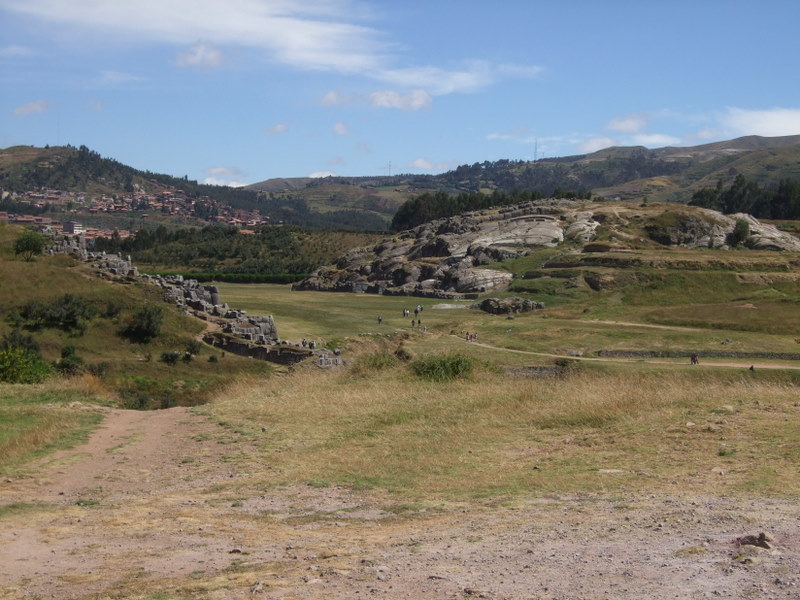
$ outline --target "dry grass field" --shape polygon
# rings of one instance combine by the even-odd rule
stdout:
[[[231,305],[275,317],[281,337],[297,344],[303,337],[341,351],[345,366],[324,370],[311,363],[288,369],[257,369],[246,361],[195,362],[178,372],[154,361],[125,366],[130,347],[107,349],[121,375],[139,382],[164,379],[177,395],[204,380],[210,402],[155,411],[120,410],[120,390],[101,377],[52,378],[42,384],[0,386],[0,598],[103,600],[245,599],[295,600],[361,598],[541,600],[548,599],[797,598],[800,568],[800,362],[767,355],[798,353],[797,292],[792,282],[743,279],[728,272],[672,270],[599,291],[561,286],[573,277],[552,276],[546,309],[508,319],[467,308],[468,302],[292,291],[286,286],[220,284],[222,298]],[[168,344],[198,333],[176,316],[168,325]],[[412,326],[401,310],[423,304],[422,326]],[[715,286],[715,302],[703,301],[702,277]],[[637,356],[602,356],[602,350],[650,353]],[[79,339],[82,353],[103,352],[100,347]],[[438,366],[446,376],[432,377],[420,364]],[[51,354],[65,341],[50,332]],[[85,294],[100,294],[83,274]],[[692,351],[701,355],[700,365],[688,364]],[[476,342],[464,341],[466,331],[479,334]]]

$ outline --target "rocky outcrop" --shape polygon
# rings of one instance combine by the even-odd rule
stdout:
[[[507,287],[513,277],[510,272],[491,267],[498,263],[525,255],[534,247],[556,247],[564,243],[598,251],[623,250],[627,240],[644,243],[643,234],[659,244],[682,247],[725,249],[729,247],[738,221],[747,220],[749,232],[743,243],[747,248],[800,251],[800,239],[747,215],[739,214],[727,216],[714,211],[680,205],[665,205],[662,212],[609,203],[595,203],[551,199],[471,213],[432,221],[382,241],[373,247],[351,250],[333,265],[319,268],[305,280],[295,285],[295,289],[422,296],[440,298],[465,297]],[[602,224],[608,237],[598,244],[595,239]]]
[[[473,304],[471,308],[479,309],[492,314],[509,314],[507,315],[529,312],[546,308],[543,303],[516,296],[505,298],[487,298],[480,302]]]
[[[580,204],[570,200],[545,200],[488,211],[481,211],[429,222],[395,237],[384,240],[372,248],[362,248],[349,252],[334,265],[317,269],[310,277],[296,285],[294,289],[309,290],[343,291],[440,297],[457,297],[506,287],[512,279],[511,273],[486,266],[527,254],[532,247],[555,247],[569,239],[591,238],[599,223],[592,221],[590,212],[579,212]]]
[[[732,245],[734,231],[738,221],[746,221],[749,231],[742,244],[750,249],[800,252],[800,239],[780,230],[774,225],[762,223],[756,218],[744,213],[725,215],[709,209],[697,209],[694,214],[670,213],[671,222],[650,224],[646,229],[651,239],[665,245],[692,248],[728,249]]]

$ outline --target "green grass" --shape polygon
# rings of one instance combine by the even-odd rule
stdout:
[[[103,419],[100,413],[73,408],[69,405],[104,404],[103,398],[87,396],[86,389],[74,386],[64,389],[63,382],[51,382],[33,386],[0,384],[0,476],[14,475],[19,466],[32,459],[58,449],[71,447],[84,441],[88,435]]]

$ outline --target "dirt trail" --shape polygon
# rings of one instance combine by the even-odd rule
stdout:
[[[4,515],[0,532],[0,598],[94,599],[98,598],[329,599],[379,597],[430,600],[443,598],[508,600],[613,598],[621,600],[728,597],[790,599],[800,597],[800,506],[792,501],[654,496],[613,499],[537,497],[500,505],[490,501],[397,508],[399,499],[340,488],[277,488],[268,484],[272,466],[264,456],[253,462],[250,441],[237,439],[230,430],[185,408],[153,412],[109,411],[103,424],[85,444],[31,465],[30,477],[0,483],[0,506],[17,506],[17,511]],[[771,550],[735,544],[736,538],[764,531],[772,534]]]
[[[480,342],[474,341],[469,343],[491,350],[551,358],[556,358],[591,362],[651,364],[660,364],[677,366],[685,364],[689,367],[688,358],[683,362],[646,358],[593,357],[573,356],[566,356],[562,354],[557,354],[529,351],[500,347]],[[701,365],[706,367],[721,368],[730,368],[749,369],[751,365],[755,369],[783,369],[796,370],[800,369],[800,365],[790,365],[778,362],[767,362],[763,359],[743,359],[739,361],[728,361],[709,359],[703,359]]]

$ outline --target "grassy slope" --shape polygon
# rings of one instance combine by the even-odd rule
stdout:
[[[259,451],[238,457],[239,468],[257,478],[258,466],[268,459],[281,477],[265,479],[263,486],[299,483],[382,488],[414,499],[582,492],[611,493],[664,490],[707,493],[796,494],[797,430],[789,426],[795,418],[798,376],[794,371],[736,368],[688,367],[688,361],[585,363],[562,380],[517,379],[501,374],[503,368],[552,364],[556,357],[577,350],[588,356],[601,349],[652,349],[796,352],[797,284],[779,279],[789,255],[767,253],[663,251],[658,255],[682,268],[561,267],[539,279],[518,281],[539,285],[548,280],[550,295],[538,292],[530,297],[547,300],[551,308],[509,319],[472,310],[437,307],[439,302],[414,298],[299,292],[285,286],[220,284],[223,300],[251,312],[275,315],[281,337],[297,342],[304,337],[343,348],[353,367],[328,374],[308,365],[287,378],[265,379],[257,374],[231,384],[201,411],[258,443]],[[426,383],[415,378],[404,364],[369,358],[387,356],[401,346],[414,357],[458,351],[476,359],[477,371],[470,379],[447,384]],[[120,343],[106,354],[120,353],[116,376],[167,381],[171,386],[213,376],[210,363],[197,361],[179,373],[162,364],[123,360],[132,350]],[[34,388],[4,387],[6,416],[30,433],[44,428],[42,403],[61,385],[54,383]],[[598,291],[571,283],[576,275],[589,269],[610,276],[608,287]],[[114,401],[103,382],[72,382],[97,402]],[[508,266],[519,274],[551,257],[546,251]],[[414,328],[401,310],[423,304],[422,320],[429,332]],[[182,340],[179,328],[192,325],[176,317],[165,340]],[[28,276],[24,284],[35,293],[57,293]],[[463,341],[464,331],[478,332],[488,347]],[[81,275],[87,293],[103,295],[96,281]],[[668,324],[688,314],[697,320],[690,329]],[[54,259],[39,259],[33,269],[55,269]],[[759,314],[743,332],[739,314]],[[6,470],[33,450],[3,459]],[[136,286],[121,287],[125,297],[142,293]],[[91,423],[64,423],[65,432]],[[0,229],[5,248],[10,242],[9,230]],[[55,334],[50,353],[65,341]],[[56,404],[75,398],[67,389]],[[12,263],[6,249],[3,270]],[[89,357],[90,344],[78,350]],[[32,447],[52,446],[52,439]],[[737,272],[757,277],[743,280]],[[715,303],[707,303],[711,287]],[[641,249],[640,259],[653,252]]]
[[[163,352],[180,351],[204,329],[201,322],[183,315],[163,302],[155,288],[141,285],[119,285],[98,279],[87,267],[63,256],[49,257],[42,256],[31,262],[25,262],[13,256],[13,241],[22,229],[0,224],[0,309],[4,318],[0,322],[0,337],[11,329],[5,318],[14,309],[31,300],[47,303],[67,293],[76,294],[89,301],[101,311],[110,303],[120,306],[122,311],[114,318],[98,316],[91,320],[85,334],[78,336],[54,329],[44,329],[30,333],[40,346],[43,357],[49,362],[58,361],[63,346],[72,345],[88,365],[106,364],[107,372],[101,376],[84,375],[73,378],[52,377],[45,383],[35,386],[0,384],[0,468],[5,469],[42,451],[77,439],[74,434],[98,422],[99,417],[96,413],[71,411],[60,408],[74,402],[116,406],[163,406],[201,403],[239,374],[268,376],[271,369],[267,364],[230,355],[216,363],[208,362],[209,355],[218,353],[206,347],[194,361],[170,366],[158,360]],[[161,335],[148,345],[132,344],[119,337],[118,331],[133,313],[146,304],[160,305],[165,309]]]
[[[601,349],[753,352],[798,352],[799,287],[786,276],[797,272],[792,255],[773,253],[642,250],[637,258],[672,261],[676,268],[585,267],[563,268],[541,279],[519,280],[546,289],[529,297],[552,301],[552,308],[508,319],[471,310],[435,307],[438,301],[422,300],[427,334],[411,327],[400,311],[421,301],[413,298],[292,292],[288,286],[222,286],[222,293],[255,310],[274,313],[283,337],[333,339],[356,365],[340,373],[303,372],[292,377],[291,385],[243,382],[203,409],[255,439],[263,425],[270,431],[262,447],[282,476],[279,484],[340,485],[388,490],[416,500],[535,494],[655,492],[794,495],[800,492],[796,430],[798,371],[747,368],[751,361],[717,360],[737,364],[727,368],[691,367],[686,360],[582,362],[572,374],[559,380],[516,379],[498,373],[504,368],[547,364],[573,350],[589,356]],[[403,364],[378,368],[398,346],[416,356],[460,351],[483,365],[466,381],[438,385],[417,380]],[[607,290],[574,285],[573,277],[588,269],[610,277]],[[551,257],[550,250],[506,266],[520,275]],[[463,342],[464,331],[479,332],[481,345]],[[630,252],[615,257],[630,260]]]

